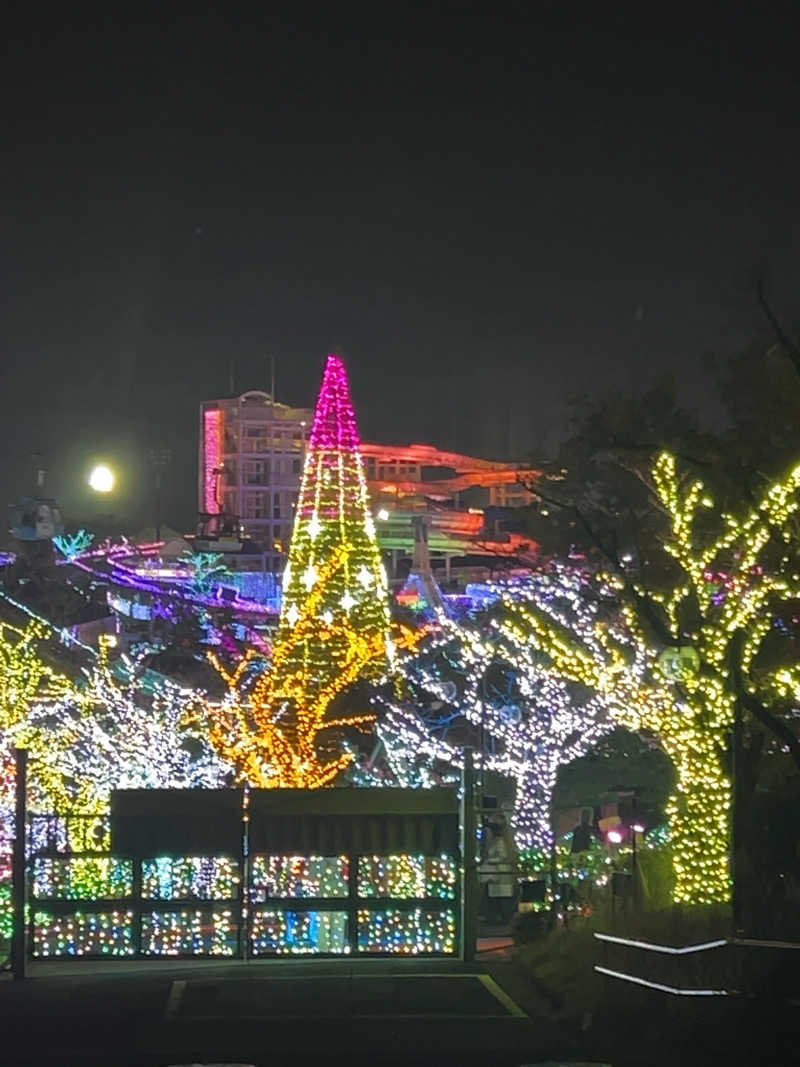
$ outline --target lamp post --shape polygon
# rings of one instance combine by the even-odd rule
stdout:
[[[148,455],[149,461],[154,473],[155,499],[155,541],[161,541],[162,473],[172,461],[172,449],[163,447],[150,449]]]
[[[631,826],[632,840],[632,875],[633,883],[632,887],[634,906],[638,910],[639,897],[638,884],[637,853],[637,835],[643,833],[645,828],[643,824],[639,822],[633,822]]]
[[[12,889],[12,904],[13,924],[12,931],[11,964],[12,975],[16,981],[26,978],[27,962],[26,923],[26,891],[27,887],[26,870],[27,788],[27,749],[17,748],[15,752],[16,773],[15,778],[15,836],[13,846]]]

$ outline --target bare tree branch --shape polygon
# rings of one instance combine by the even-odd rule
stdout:
[[[796,372],[800,377],[800,349],[787,334],[769,302],[763,277],[756,281],[756,295],[760,307],[771,327],[779,343],[783,348],[791,361]]]
[[[771,712],[761,702],[746,686],[741,666],[741,652],[745,638],[743,630],[738,630],[730,642],[728,653],[728,661],[734,690],[741,703],[753,717],[783,743],[788,749],[794,763],[800,770],[800,741],[785,721]]]

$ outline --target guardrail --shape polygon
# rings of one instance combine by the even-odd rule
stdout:
[[[674,996],[703,997],[769,997],[783,999],[796,996],[800,989],[798,971],[800,943],[741,938],[720,938],[690,945],[672,946],[595,931],[594,937],[602,947],[602,962],[594,965],[595,973]]]

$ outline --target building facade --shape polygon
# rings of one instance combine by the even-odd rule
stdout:
[[[309,409],[291,407],[277,402],[265,391],[249,391],[237,397],[203,402],[200,411],[198,495],[200,520],[206,534],[221,536],[235,534],[254,543],[264,553],[267,569],[277,572],[282,569],[289,543],[302,472],[306,438],[313,414]]]
[[[265,570],[281,573],[288,551],[305,455],[306,438],[312,424],[313,410],[277,403],[267,392],[249,391],[237,397],[206,401],[200,408],[198,487],[199,534],[207,551],[241,551],[241,538],[251,543],[248,551],[262,553]],[[403,446],[360,443],[380,543],[393,577],[401,560],[412,557],[414,542],[413,518],[421,514],[429,515],[431,555],[446,564],[449,578],[450,560],[475,555],[528,557],[536,550],[529,537],[501,531],[491,513],[527,506],[534,497],[526,487],[540,476],[538,471],[515,463],[480,459],[422,444]]]

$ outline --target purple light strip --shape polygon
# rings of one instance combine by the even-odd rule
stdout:
[[[274,610],[260,602],[244,599],[237,595],[233,600],[222,601],[221,595],[203,596],[189,593],[165,581],[160,584],[156,581],[143,579],[126,567],[118,562],[109,563],[111,571],[103,571],[90,566],[83,561],[75,559],[73,564],[102,581],[109,581],[116,585],[149,593],[173,598],[209,607],[217,607],[223,604],[236,610],[253,614],[269,615],[274,614]]]

